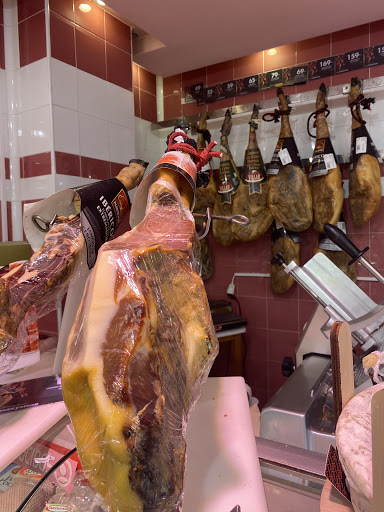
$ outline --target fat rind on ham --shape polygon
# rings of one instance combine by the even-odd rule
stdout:
[[[90,277],[70,336],[62,374],[63,393],[74,427],[80,459],[92,485],[103,497],[111,512],[146,511],[177,511],[181,509],[185,466],[185,436],[188,417],[200,393],[201,385],[206,378],[218,350],[218,345],[202,280],[199,276],[199,247],[193,218],[175,187],[160,178],[150,189],[146,217],[136,228],[101,247],[95,267]]]

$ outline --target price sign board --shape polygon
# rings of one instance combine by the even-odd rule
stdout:
[[[380,44],[373,47],[369,47],[364,49],[364,66],[367,67],[376,66],[382,64],[384,64],[384,44]]]
[[[278,69],[278,70],[271,71],[266,73],[263,73],[259,75],[259,90],[263,90],[275,87],[279,87],[283,85],[283,74],[282,69]]]
[[[335,57],[329,57],[324,59],[320,59],[316,61],[313,61],[308,64],[309,69],[308,70],[308,79],[310,80],[319,79],[334,75],[335,65]]]
[[[301,83],[305,83],[308,79],[308,65],[299,66],[288,68],[283,69],[283,85],[292,85]]]
[[[363,68],[364,64],[364,54],[363,49],[356,50],[335,56],[335,68],[336,74],[339,74]]]

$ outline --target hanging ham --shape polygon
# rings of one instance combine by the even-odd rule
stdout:
[[[150,511],[164,512],[181,510],[182,504],[186,446],[185,436],[188,417],[200,393],[201,385],[207,376],[218,350],[218,345],[203,282],[199,276],[199,248],[193,216],[185,205],[189,203],[187,195],[180,193],[173,180],[174,172],[160,169],[158,180],[151,186],[144,220],[131,231],[104,245],[100,250],[69,338],[62,379],[64,397],[74,428],[81,462],[93,487],[102,495],[111,512]]]
[[[238,240],[246,242],[257,238],[267,231],[273,221],[273,217],[267,203],[268,193],[268,185],[266,177],[266,171],[260,150],[257,143],[256,132],[258,126],[256,122],[258,115],[258,109],[255,104],[253,110],[250,123],[248,146],[245,153],[244,165],[240,173],[240,182],[236,193],[233,199],[233,206],[232,213],[243,215],[249,218],[250,222],[247,226],[243,226],[232,224],[232,230],[234,237]]]
[[[228,135],[230,134],[232,123],[230,110],[227,109],[221,131],[221,146],[222,156],[220,162],[220,166],[219,170],[215,172],[217,187],[217,191],[213,213],[214,215],[223,216],[232,216],[233,198],[237,191],[239,183],[239,179],[237,170],[231,154],[228,142]],[[212,220],[212,226],[213,234],[217,242],[224,246],[230,245],[234,241],[234,236],[232,230],[232,223],[215,220]]]
[[[287,265],[292,261],[299,265],[300,240],[299,236],[295,233],[290,232],[277,223],[275,223],[272,234],[272,258],[279,252],[283,253],[284,260]],[[281,294],[287,291],[291,288],[295,281],[292,276],[291,276],[284,271],[283,267],[277,264],[271,264],[270,275],[271,288],[274,294]]]
[[[352,138],[351,153],[349,173],[349,201],[352,220],[356,226],[361,226],[367,223],[379,209],[381,198],[381,182],[379,161],[381,161],[376,148],[366,128],[366,123],[361,116],[360,105],[359,101],[364,99],[361,92],[361,83],[357,77],[351,79],[351,89],[349,95],[349,104],[351,108],[352,116]]]
[[[318,231],[324,233],[324,223],[336,224],[338,222],[343,205],[343,193],[341,172],[337,160],[330,138],[328,126],[326,118],[327,107],[326,102],[326,85],[322,83],[317,94],[316,105],[316,142],[314,150],[312,162],[309,173],[309,179],[312,193],[313,215],[313,227]]]
[[[315,250],[315,254],[322,253],[324,254],[341,270],[354,282],[357,283],[357,274],[355,264],[349,265],[351,258],[348,254],[341,249],[335,244],[323,233],[320,233],[317,246]],[[341,212],[340,221],[335,225],[340,229],[346,234],[346,227],[343,215]]]
[[[277,88],[281,121],[281,127],[279,139],[267,172],[268,178],[268,205],[276,221],[286,229],[295,232],[303,231],[311,225],[313,216],[312,211],[312,198],[307,176],[304,171],[289,122],[290,109],[288,105],[288,101],[281,88]]]

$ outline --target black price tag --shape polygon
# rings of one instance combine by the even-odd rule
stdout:
[[[303,65],[301,66],[297,66],[283,69],[283,85],[292,85],[307,82],[308,78],[308,65]]]
[[[367,67],[375,66],[377,65],[384,64],[384,44],[380,44],[373,47],[369,47],[364,49],[364,65]]]
[[[336,74],[339,74],[363,68],[364,62],[363,53],[363,49],[356,50],[335,56],[335,64]]]
[[[216,85],[216,100],[228,98],[236,96],[236,80],[232,80],[232,81],[225,82],[221,84]]]
[[[203,102],[201,103],[198,102],[198,104],[211,103],[215,101],[216,99],[216,86],[214,86],[210,87],[204,88],[203,97]]]
[[[237,80],[237,94],[238,96],[247,94],[258,91],[258,75],[253,75],[248,77],[240,79]]]
[[[334,75],[335,67],[335,61],[334,57],[329,57],[324,59],[320,59],[316,61],[313,61],[308,64],[308,79],[311,80],[328,77]]]
[[[283,74],[282,69],[277,69],[279,70],[276,70],[265,73],[259,75],[259,90],[263,90],[275,87],[279,87],[283,85]]]
[[[203,94],[203,83],[198,83],[200,84],[196,84],[186,87],[185,88],[185,102],[188,103],[198,100]]]

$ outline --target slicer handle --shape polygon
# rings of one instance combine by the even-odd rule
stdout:
[[[354,244],[342,230],[335,226],[331,224],[324,224],[324,230],[329,239],[333,242],[345,252],[352,258],[348,265],[351,265],[363,256],[363,254],[370,248],[367,247],[361,250],[354,245]]]

